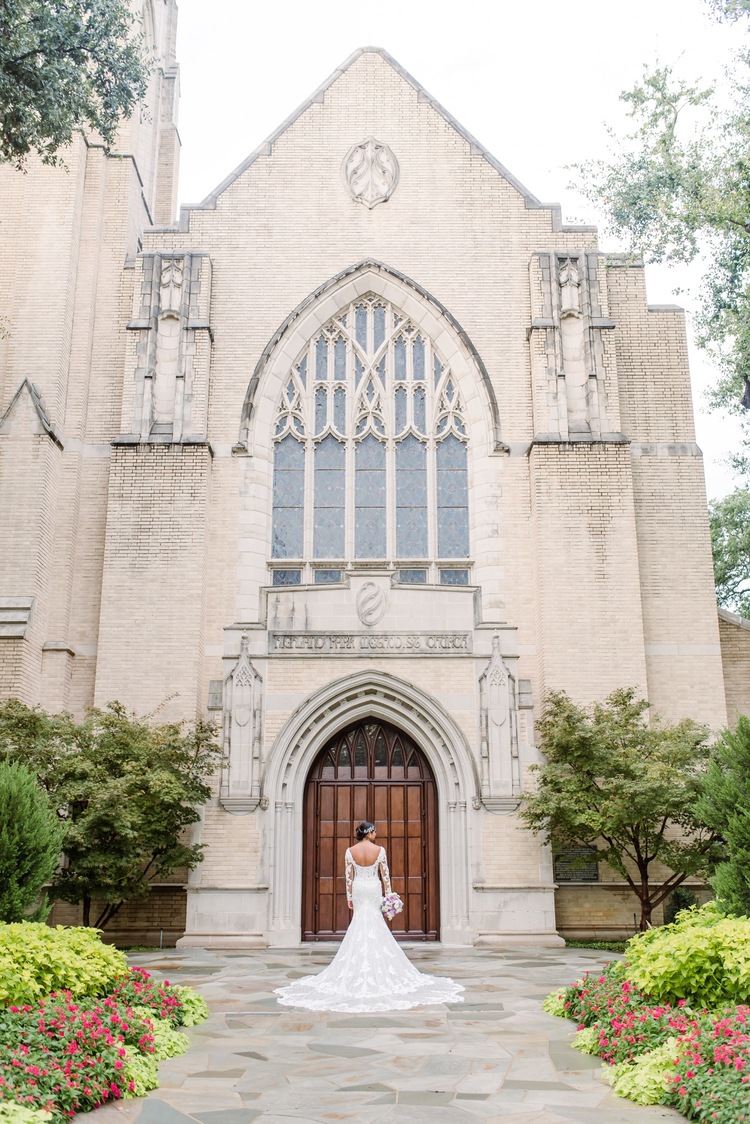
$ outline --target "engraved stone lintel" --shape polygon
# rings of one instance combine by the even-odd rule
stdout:
[[[284,654],[284,656],[297,655],[305,656],[318,655],[329,657],[338,655],[350,657],[357,655],[402,656],[457,656],[470,654],[472,650],[472,636],[470,632],[376,632],[319,632],[269,631],[268,636],[268,655]]]
[[[345,184],[353,199],[371,209],[379,203],[387,201],[394,191],[399,179],[399,164],[394,154],[389,147],[371,136],[350,149],[343,161],[342,172]]]

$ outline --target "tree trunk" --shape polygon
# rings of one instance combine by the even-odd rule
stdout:
[[[124,903],[121,901],[116,903],[108,903],[105,905],[96,921],[95,927],[103,930],[118,912]]]
[[[91,897],[84,897],[82,902],[83,910],[83,926],[90,927],[91,901]]]

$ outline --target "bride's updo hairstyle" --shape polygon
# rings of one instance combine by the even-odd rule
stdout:
[[[356,830],[356,836],[358,841],[363,841],[369,833],[375,830],[375,825],[369,822],[365,821],[360,823]]]

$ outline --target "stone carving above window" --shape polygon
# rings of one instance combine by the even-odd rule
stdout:
[[[356,605],[358,617],[363,624],[369,627],[376,625],[383,617],[386,607],[386,601],[384,591],[375,583],[370,581],[365,583],[360,589],[356,599]]]
[[[342,170],[344,181],[353,199],[371,209],[378,204],[388,200],[397,186],[399,177],[399,164],[391,148],[372,137],[353,146],[349,151],[343,161]]]
[[[261,790],[262,680],[249,658],[247,636],[242,636],[239,660],[226,679],[224,695],[224,738],[225,762],[220,795],[221,804],[229,813],[243,815],[257,809],[262,803]]]

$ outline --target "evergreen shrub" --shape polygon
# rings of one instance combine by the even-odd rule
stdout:
[[[51,880],[58,864],[65,829],[50,806],[47,797],[31,771],[19,763],[0,760],[0,922],[19,922],[37,905],[44,886]],[[44,912],[50,911],[47,904]]]

